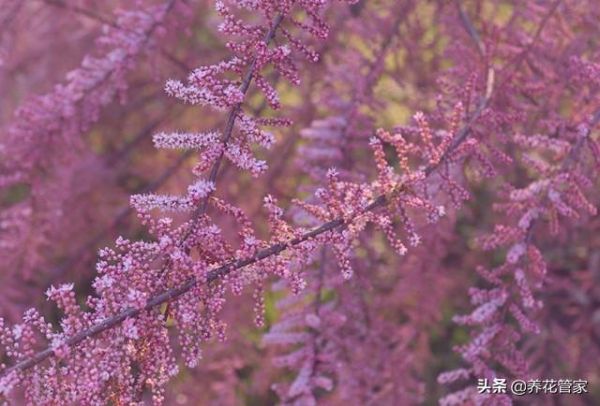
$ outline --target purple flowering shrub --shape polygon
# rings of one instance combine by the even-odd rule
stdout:
[[[600,223],[597,216],[600,151],[597,128],[600,121],[599,9],[592,0],[518,1],[195,0],[5,1],[0,10],[0,242],[0,399],[10,404],[64,405],[202,404],[369,405],[508,405],[518,397],[478,390],[479,379],[588,379],[589,392],[568,397],[572,405],[600,402],[600,380],[594,360],[600,356]],[[531,404],[551,404],[558,395],[537,393],[524,398]]]

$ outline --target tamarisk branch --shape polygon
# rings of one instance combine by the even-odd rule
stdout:
[[[206,283],[211,283],[237,270],[258,262],[264,259],[278,254],[289,248],[310,240],[322,234],[342,228],[346,223],[342,217],[322,224],[322,225],[300,236],[283,243],[274,244],[268,248],[258,251],[255,255],[245,259],[233,260],[209,272],[206,277]],[[91,337],[95,336],[121,323],[128,318],[133,318],[146,311],[177,298],[197,286],[199,282],[196,278],[191,278],[179,287],[170,289],[149,299],[145,306],[140,308],[130,308],[91,327],[80,332],[65,340],[65,345],[72,347]],[[426,177],[430,176],[467,138],[473,126],[487,106],[491,99],[494,86],[494,70],[490,67],[486,81],[486,90],[477,108],[467,120],[466,124],[457,132],[453,142],[446,150],[438,162],[428,166],[423,171]],[[0,377],[4,377],[12,373],[26,370],[55,355],[53,349],[49,347],[1,372]],[[360,212],[356,213],[355,218],[367,212],[373,211],[387,204],[394,193],[397,193],[403,189],[401,184],[390,193],[378,196]],[[247,74],[248,84],[252,74]]]

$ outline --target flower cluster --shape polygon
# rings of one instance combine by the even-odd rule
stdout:
[[[595,376],[592,355],[596,354],[599,268],[596,171],[600,168],[600,148],[595,134],[600,112],[594,97],[598,86],[594,35],[600,13],[590,0],[480,2],[350,1],[346,4],[319,0],[141,0],[106,17],[122,0],[87,5],[49,0],[43,4],[56,12],[77,13],[81,31],[92,42],[97,20],[106,25],[83,64],[47,97],[38,98],[29,118],[27,100],[0,146],[0,185],[1,264],[26,278],[13,278],[3,301],[15,302],[37,283],[50,303],[28,310],[16,325],[0,318],[0,400],[36,404],[203,404],[272,403],[275,394],[284,405],[346,404],[423,404],[440,395],[440,404],[512,404],[510,394],[478,394],[477,379],[530,378],[568,374]],[[114,245],[99,250],[95,271],[85,272],[84,260],[69,269],[78,279],[36,271],[45,257],[68,264],[72,253],[99,247],[116,230]],[[22,17],[38,6],[15,2],[0,13],[0,84],[19,63],[5,60],[15,16]],[[102,233],[80,223],[103,223],[106,206],[95,198],[122,201],[107,188],[133,194]],[[164,68],[189,73],[185,80],[168,80],[163,88],[153,84]],[[126,90],[135,99],[124,107],[109,103]],[[43,251],[59,229],[64,235],[52,253]],[[17,100],[22,92],[17,80],[8,93]],[[195,23],[169,18],[178,9]],[[147,69],[138,60],[150,50],[153,58]],[[176,161],[162,173],[160,164],[175,155]],[[144,128],[131,137],[111,135],[127,133],[141,124]],[[439,371],[437,382],[451,388],[429,390]],[[45,69],[37,68],[22,74],[32,77]],[[546,356],[556,348],[560,360]],[[151,142],[161,152],[146,151]],[[81,191],[94,189],[94,199]]]

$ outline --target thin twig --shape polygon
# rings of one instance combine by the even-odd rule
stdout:
[[[241,110],[243,101],[234,105],[228,114],[222,140],[221,141],[222,145],[220,154],[212,165],[210,172],[208,181],[214,185],[216,185],[217,176],[227,147],[233,133],[235,122]],[[197,206],[192,216],[191,223],[179,244],[183,248],[186,253],[190,253],[190,247],[184,247],[196,227],[199,220],[207,211],[209,200],[214,192],[209,191],[201,204]],[[239,89],[243,96],[247,93],[255,73],[256,65],[258,57],[255,57],[252,61],[245,74]],[[284,14],[278,14],[270,27],[263,40],[267,45],[274,39],[276,31],[284,18]],[[170,259],[167,259],[160,274],[162,276],[166,271],[170,265]],[[164,313],[165,321],[169,314],[169,305],[168,303]]]
[[[456,0],[455,3],[462,23],[466,30],[473,40],[481,57],[485,59],[486,53],[486,48],[472,22],[466,13],[461,6],[460,1]]]
[[[228,115],[221,142],[222,146],[221,152],[213,164],[210,172],[208,182],[215,183],[225,152],[225,150],[233,133],[235,122],[241,110],[242,101],[232,107]],[[193,215],[192,219],[192,223],[182,240],[182,244],[185,244],[197,224],[198,219],[205,213],[208,207],[208,202],[213,192],[207,194],[202,203],[198,206]],[[257,61],[257,56],[252,61],[246,72],[239,90],[244,95],[247,93],[255,73]],[[274,20],[269,30],[266,34],[263,40],[268,45],[273,39],[277,29],[284,18],[283,14],[279,14]]]

